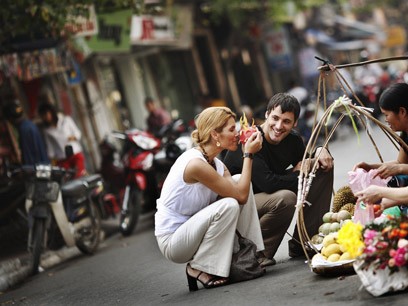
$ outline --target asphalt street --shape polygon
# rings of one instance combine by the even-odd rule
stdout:
[[[106,239],[97,253],[90,257],[80,254],[74,250],[62,250],[59,259],[49,260],[50,264],[46,267],[44,272],[34,277],[22,277],[8,287],[0,290],[0,305],[156,305],[160,304],[179,305],[325,305],[392,305],[405,302],[406,293],[389,294],[376,298],[370,295],[361,285],[358,275],[349,275],[333,277],[325,277],[313,273],[305,261],[288,257],[287,241],[291,238],[286,235],[276,255],[277,265],[267,268],[266,276],[253,280],[208,290],[203,289],[192,293],[188,291],[184,265],[171,263],[160,254],[153,233],[153,218],[148,216],[143,219],[136,232],[131,237],[123,238],[119,234],[115,234]],[[347,184],[347,173],[358,161],[377,162],[379,158],[367,136],[360,132],[358,138],[350,128],[339,129],[338,138],[330,144],[330,150],[335,160],[335,189]],[[373,136],[384,160],[396,159],[397,151],[378,128],[373,128]],[[6,263],[11,263],[10,259],[0,263],[0,283],[10,281],[12,274],[24,269],[23,264],[19,267],[4,269]],[[296,223],[294,219],[290,228]]]

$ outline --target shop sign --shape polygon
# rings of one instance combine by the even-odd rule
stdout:
[[[98,26],[96,14],[94,5],[88,5],[88,15],[86,18],[85,16],[69,17],[66,19],[73,20],[65,25],[65,29],[76,37],[89,36],[96,35],[98,32]]]
[[[180,48],[190,48],[191,46],[193,23],[192,9],[191,6],[181,6],[173,5],[171,16],[133,15],[132,17],[130,37],[132,46],[170,46]]]
[[[405,45],[406,39],[406,32],[404,28],[400,26],[390,26],[387,30],[387,35],[386,46],[389,47],[401,46]]]
[[[132,14],[132,10],[122,10],[110,13],[102,14],[98,14],[97,18],[98,20],[98,34],[90,37],[85,38],[88,49],[92,52],[130,52],[130,39],[129,35],[130,31],[130,22]]]
[[[288,40],[286,33],[282,27],[281,29],[273,30],[272,29],[266,32],[264,40],[264,45],[268,62],[271,69],[274,70],[286,70],[291,69],[293,64]]]

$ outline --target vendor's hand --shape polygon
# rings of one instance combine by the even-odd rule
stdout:
[[[320,148],[317,148],[315,154],[316,158],[318,158],[319,166],[324,172],[328,171],[332,169],[334,165],[334,160],[333,158],[326,148],[322,147],[318,147]]]
[[[257,131],[258,132],[254,132],[248,139],[244,145],[243,143],[242,150],[243,152],[248,153],[253,153],[251,154],[258,152],[262,147],[263,138],[261,132]]]
[[[365,203],[366,204],[376,204],[380,203],[382,199],[380,195],[380,189],[381,187],[374,185],[370,185],[370,186],[363,190],[356,193],[355,192],[355,196],[359,199],[356,201],[360,202],[361,201]]]
[[[357,164],[353,167],[352,171],[356,171],[357,168],[361,168],[368,172],[370,170],[374,168],[369,164],[368,164],[365,162],[361,162]]]
[[[382,179],[388,178],[388,177],[397,175],[401,173],[401,171],[399,165],[400,164],[383,164],[377,169],[377,173],[373,176],[375,177],[372,178],[379,177]]]

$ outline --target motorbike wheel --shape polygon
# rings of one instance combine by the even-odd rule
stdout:
[[[32,231],[31,244],[30,250],[32,255],[32,259],[30,263],[30,267],[29,268],[30,274],[34,275],[38,273],[39,270],[38,270],[43,249],[44,238],[45,234],[46,227],[45,226],[45,219],[35,219],[34,222]]]
[[[85,254],[93,254],[97,249],[99,245],[100,240],[101,228],[101,216],[99,210],[95,204],[96,203],[91,202],[87,207],[88,213],[86,217],[77,223],[84,223],[85,225],[80,227],[77,231],[75,235],[76,245],[81,252]]]
[[[126,211],[122,209],[120,217],[120,231],[123,236],[127,236],[131,235],[133,231],[137,224],[139,218],[140,212],[141,204],[143,200],[143,192],[135,188],[131,188],[129,194],[127,209]]]

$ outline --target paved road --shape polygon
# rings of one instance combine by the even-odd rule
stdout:
[[[289,259],[287,252],[287,241],[290,237],[286,236],[276,256],[278,264],[268,268],[265,276],[258,279],[209,290],[202,290],[192,293],[188,292],[185,270],[185,265],[180,265],[169,262],[159,252],[153,233],[153,219],[148,217],[143,219],[135,234],[127,238],[122,238],[119,234],[115,234],[105,241],[100,250],[92,257],[75,254],[70,260],[50,268],[36,276],[28,278],[25,282],[0,295],[0,305],[148,305],[158,305],[162,304],[177,305],[314,305],[392,305],[406,301],[406,293],[389,295],[377,298],[372,297],[366,290],[362,289],[360,279],[355,275],[343,277],[323,277],[311,272],[307,264],[302,260]],[[357,143],[356,137],[351,134],[344,138],[339,138],[329,147],[336,161],[335,186],[341,186],[347,183],[347,172],[356,162],[363,160],[376,161],[378,158],[372,148],[368,147],[369,142],[361,135],[361,145]],[[389,142],[376,128],[373,135],[380,147],[386,148]],[[385,160],[393,159],[398,151],[387,148],[383,156]]]

